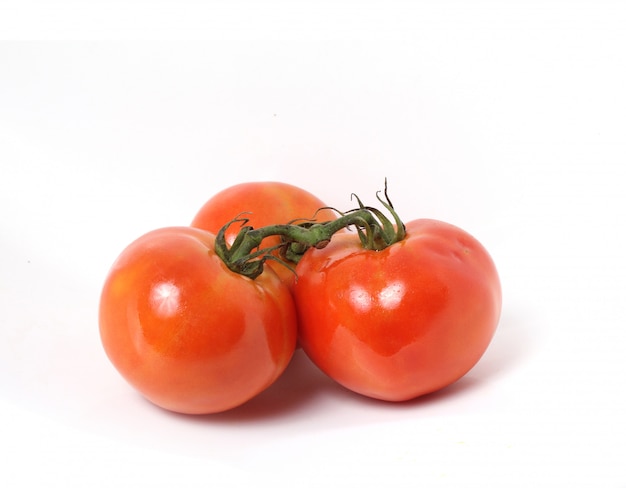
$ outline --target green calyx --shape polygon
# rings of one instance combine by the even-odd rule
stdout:
[[[379,251],[403,239],[406,234],[404,225],[395,211],[387,194],[387,186],[385,181],[384,201],[378,191],[376,196],[379,201],[392,216],[393,222],[380,210],[373,207],[365,206],[357,196],[353,194],[359,204],[358,208],[344,212],[338,212],[340,217],[335,220],[323,222],[308,221],[298,224],[293,223],[272,225],[256,229],[246,224],[248,220],[240,215],[222,227],[216,236],[215,251],[228,267],[232,271],[254,279],[262,273],[265,261],[269,259],[279,262],[295,272],[293,267],[310,247],[321,249],[331,241],[333,235],[344,228],[355,227],[364,249]],[[241,223],[242,227],[231,246],[226,243],[225,234],[226,230],[235,223]],[[259,248],[264,238],[280,235],[282,243],[276,246],[265,248]],[[275,251],[279,251],[277,257]]]

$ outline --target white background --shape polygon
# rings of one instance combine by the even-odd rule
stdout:
[[[127,2],[95,3],[90,10],[81,2],[4,2],[0,8],[0,36],[38,42],[0,43],[0,413],[2,486],[278,486],[626,487],[625,353],[626,345],[626,196],[626,9],[621,2],[492,2],[274,3]],[[335,207],[349,209],[352,191],[371,204],[387,176],[394,205],[406,221],[425,216],[446,220],[470,231],[489,249],[501,273],[505,305],[497,334],[483,359],[466,377],[444,391],[402,405],[370,401],[347,392],[319,373],[300,352],[276,385],[241,408],[216,416],[190,417],[170,414],[148,404],[122,380],[103,354],[97,331],[98,293],[109,267],[122,248],[148,229],[187,224],[207,198],[231,184],[255,180],[281,180],[304,187]]]

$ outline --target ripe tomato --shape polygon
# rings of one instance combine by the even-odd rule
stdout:
[[[105,281],[100,300],[99,321],[101,340],[108,357],[124,378],[150,401],[166,409],[182,413],[199,414],[219,412],[235,407],[247,401],[273,383],[286,367],[295,349],[296,335],[296,315],[290,291],[269,268],[255,280],[231,272],[213,250],[214,236],[207,232],[189,227],[169,227],[149,232],[128,246],[114,263]]]
[[[239,184],[225,189],[215,195],[204,204],[193,219],[191,225],[195,227],[216,233],[227,223],[244,212],[251,212],[241,216],[249,219],[247,224],[257,228],[271,225],[287,223],[295,219],[310,219],[315,216],[316,221],[321,222],[336,219],[337,215],[332,210],[324,209],[316,214],[317,210],[326,206],[321,200],[304,189],[286,183],[270,181],[266,182],[251,182]],[[287,285],[292,286],[295,276],[289,269],[279,263],[270,260],[266,262]],[[233,242],[239,230],[239,225],[232,225],[226,232],[226,240],[229,245]],[[280,244],[280,239],[277,235],[263,240],[262,247],[270,247]]]
[[[491,258],[479,242],[461,229],[442,222],[424,219],[411,221],[406,226],[407,235],[404,239],[381,251],[364,250],[356,236],[348,234],[335,235],[327,247],[307,251],[297,266],[298,278],[293,291],[299,318],[299,341],[307,355],[328,375],[347,388],[370,397],[391,401],[403,401],[440,389],[452,383],[469,371],[484,353],[496,329],[501,309],[501,289],[498,274]]]

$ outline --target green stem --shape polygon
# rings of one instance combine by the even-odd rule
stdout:
[[[342,214],[335,220],[321,223],[285,224],[272,225],[256,229],[246,225],[247,219],[239,217],[225,225],[217,234],[215,244],[215,251],[231,270],[253,279],[262,274],[264,262],[268,259],[277,260],[291,269],[290,263],[297,263],[302,255],[310,248],[323,248],[329,243],[333,235],[344,228],[355,226],[365,249],[381,250],[403,239],[405,235],[404,225],[393,208],[387,195],[385,186],[385,202],[377,195],[378,199],[392,215],[395,221],[395,226],[377,209],[364,206],[358,198],[359,208]],[[226,243],[225,236],[226,229],[236,221],[244,224],[230,248]],[[263,240],[271,236],[280,236],[283,242],[279,245],[271,248],[258,249]],[[279,248],[282,260],[270,254]]]

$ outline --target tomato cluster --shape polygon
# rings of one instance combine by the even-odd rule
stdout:
[[[228,224],[241,219],[249,230],[282,223],[276,229],[287,233],[299,222],[340,222],[341,218],[314,195],[293,185],[275,182],[254,182],[233,186],[213,196],[198,212],[189,226],[163,228],[147,233],[129,245],[114,262],[101,292],[99,316],[100,337],[109,359],[125,379],[151,402],[171,411],[192,414],[216,413],[241,405],[271,385],[287,367],[298,343],[319,369],[350,390],[377,399],[399,402],[441,389],[465,375],[483,355],[495,331],[501,310],[501,288],[495,265],[484,247],[467,232],[444,222],[421,219],[399,224],[403,231],[399,238],[377,250],[367,249],[363,232],[338,232],[318,245],[307,246],[291,270],[284,262],[285,240],[275,235],[264,236],[260,247],[269,251],[252,255],[252,263],[268,263],[254,278],[233,271],[233,263],[225,262],[220,242],[235,246],[241,241],[241,227]],[[235,264],[244,268],[248,261],[237,258]]]

